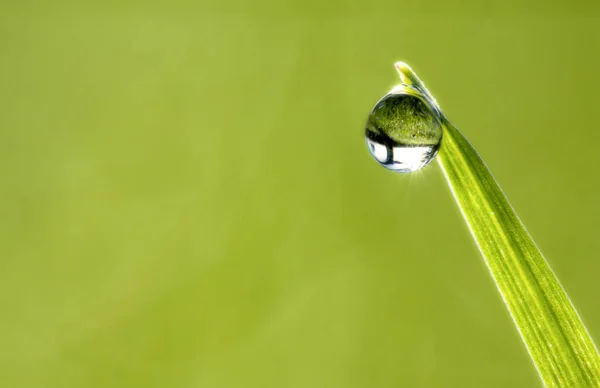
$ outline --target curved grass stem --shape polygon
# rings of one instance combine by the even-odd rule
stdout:
[[[512,207],[488,168],[477,152],[460,131],[444,118],[443,123],[444,132],[438,160],[456,201],[527,349],[543,382],[548,386],[573,387],[600,387],[600,357],[597,349],[567,294]]]

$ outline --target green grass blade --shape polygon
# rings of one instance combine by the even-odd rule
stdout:
[[[600,387],[600,357],[597,349],[569,298],[482,159],[462,133],[444,118],[443,123],[444,132],[438,160],[463,215],[543,382],[548,386],[573,387]]]

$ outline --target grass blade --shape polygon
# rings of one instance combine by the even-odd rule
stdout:
[[[462,133],[443,117],[443,137],[438,160],[459,207],[480,250],[507,307],[543,382],[548,386],[573,387],[600,387],[600,357],[597,349],[569,298],[540,251],[525,228],[483,160]]]

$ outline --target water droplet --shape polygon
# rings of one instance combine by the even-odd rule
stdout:
[[[420,95],[416,89],[408,88],[396,88],[382,98],[374,107],[368,117],[365,134],[368,148],[371,154],[383,167],[396,172],[412,172],[424,167],[432,161],[440,147],[442,135],[441,120],[438,112],[432,105],[425,96]]]
[[[443,116],[435,100],[423,83],[409,66],[402,62],[398,62],[394,65],[400,77],[401,84],[395,87],[378,102],[369,114],[366,127],[366,142],[371,155],[383,166],[393,171],[400,172],[412,172],[424,167],[433,160],[440,146],[442,138],[442,120]]]

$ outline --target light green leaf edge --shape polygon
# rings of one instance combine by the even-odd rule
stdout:
[[[514,210],[482,158],[458,129],[446,119],[435,100],[409,66],[400,62],[395,65],[404,84],[414,85],[436,106],[441,116],[443,132],[442,142],[437,159],[442,169],[453,195],[505,303],[543,383],[548,386],[567,387],[600,387],[600,356],[597,348],[568,296],[559,281]]]
[[[597,349],[567,294],[512,207],[488,168],[474,148],[455,126],[444,119],[443,126],[444,132],[438,160],[457,203],[481,252],[497,286],[543,382],[548,386],[567,387],[600,387],[600,357]]]

